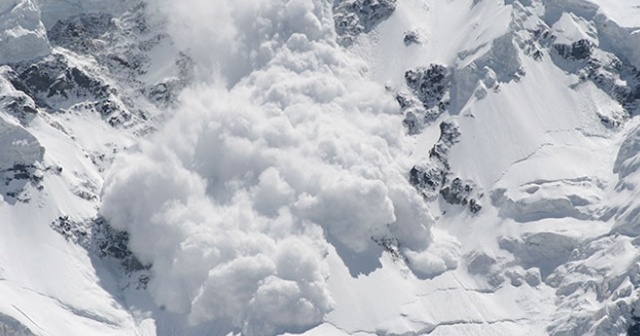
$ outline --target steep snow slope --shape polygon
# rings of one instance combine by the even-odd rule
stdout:
[[[0,0],[0,260],[0,332],[9,335],[464,335],[636,335],[639,327],[638,179],[640,75],[640,2],[604,0],[362,0],[218,1],[123,1]]]
[[[50,46],[47,39],[44,26],[40,20],[41,15],[39,7],[33,1],[3,1],[0,5],[0,31],[2,32],[0,36],[0,47],[2,51],[0,58],[0,63],[16,62],[41,56],[48,54],[50,50]]]
[[[13,36],[2,49],[0,57],[9,64],[0,66],[0,180],[0,225],[2,232],[0,240],[0,330],[6,335],[155,335],[155,325],[142,314],[135,313],[121,301],[121,291],[124,287],[145,284],[131,271],[143,269],[125,248],[126,237],[110,230],[96,216],[104,173],[117,153],[134,144],[136,138],[149,132],[152,126],[147,121],[160,115],[158,106],[165,106],[175,87],[182,85],[180,71],[188,68],[163,34],[144,19],[144,6],[130,7],[129,12],[117,18],[102,12],[73,17],[71,12],[65,12],[65,21],[58,21],[46,34],[39,15],[41,11],[32,1],[5,1],[0,5],[3,9],[3,32]],[[23,38],[11,32],[33,29]],[[31,44],[28,36],[41,38],[42,44]],[[121,280],[119,273],[128,270]],[[48,16],[45,5],[43,18]],[[33,15],[25,14],[28,8]]]

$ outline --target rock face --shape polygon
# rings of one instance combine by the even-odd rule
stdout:
[[[479,212],[482,208],[473,197],[475,190],[474,185],[472,181],[463,181],[460,177],[455,177],[451,182],[439,191],[445,201],[449,203],[449,204],[466,206],[468,203],[469,209],[473,214]]]
[[[56,45],[69,49],[88,53],[100,49],[100,46],[95,44],[95,41],[115,28],[114,19],[112,15],[104,13],[98,14],[86,14],[75,16],[65,20],[58,21],[48,32],[49,39]]]
[[[336,31],[339,36],[339,42],[344,45],[350,45],[359,34],[368,32],[381,22],[387,19],[396,10],[396,0],[337,0],[333,8]]]
[[[46,55],[51,51],[45,28],[40,19],[40,10],[34,1],[30,0],[8,0],[0,2],[0,51],[0,64],[13,63],[36,58]]]
[[[103,174],[116,155],[140,136],[154,131],[149,119],[176,102],[176,97],[189,79],[192,64],[168,42],[168,36],[160,25],[149,30],[145,5],[130,5],[84,13],[85,7],[123,5],[124,1],[32,1],[0,0],[0,221],[4,236],[0,242],[3,256],[7,248],[11,229],[26,230],[33,239],[44,243],[19,255],[22,261],[46,258],[48,267],[73,264],[74,270],[53,273],[64,273],[70,284],[62,281],[69,290],[85,290],[87,285],[94,288],[88,298],[77,300],[51,293],[39,293],[35,299],[23,293],[16,299],[3,295],[0,305],[0,335],[23,336],[41,333],[60,334],[98,334],[101,326],[110,325],[117,334],[129,334],[133,329],[116,307],[101,309],[98,302],[109,302],[107,290],[97,283],[97,274],[104,271],[115,276],[114,289],[144,290],[149,280],[148,266],[141,264],[129,250],[127,233],[116,231],[96,215]],[[0,291],[22,282],[21,274],[0,260]],[[64,331],[65,326],[55,325],[57,319],[69,320],[87,318],[93,326],[85,330]],[[49,258],[44,245],[64,241],[53,257]],[[39,313],[45,311],[56,311],[53,327]],[[51,11],[64,20],[52,20]],[[41,230],[40,223],[48,223],[47,230]],[[38,267],[24,267],[29,273]],[[40,279],[52,284],[58,280]],[[48,13],[41,17],[41,9]],[[48,21],[47,32],[43,20]]]
[[[18,119],[23,125],[28,124],[38,113],[36,104],[33,99],[24,92],[16,89],[11,82],[16,81],[17,75],[9,66],[0,66],[0,106],[11,115]]]
[[[15,66],[16,73],[10,74],[9,78],[15,89],[23,92],[33,100],[37,106],[53,112],[71,109],[95,112],[102,116],[112,126],[122,125],[132,119],[132,115],[118,96],[118,92],[97,75],[91,73],[85,69],[72,65],[70,61],[64,54],[53,54],[33,64],[20,64]]]
[[[83,247],[93,255],[109,261],[114,261],[120,265],[125,273],[129,275],[130,283],[143,290],[149,279],[149,269],[151,265],[144,265],[133,255],[128,246],[129,238],[126,232],[114,230],[102,217],[97,217],[91,220],[85,221],[76,221],[65,215],[61,215],[50,223],[51,228],[62,235],[68,241],[77,244]]]
[[[68,60],[62,55],[57,54],[50,57],[40,62],[29,65],[26,69],[22,70],[22,67],[18,67],[19,73],[11,80],[14,87],[21,89],[35,100],[39,102],[43,105],[47,104],[47,100],[56,100],[60,101],[67,100],[71,98],[85,98],[90,97],[98,99],[106,99],[112,91],[108,85],[78,68],[70,65]]]
[[[623,112],[602,111],[597,114],[603,125],[609,128],[619,127],[630,115],[637,115],[640,107],[640,72],[630,59],[626,57],[622,52],[617,54],[610,52],[611,47],[605,48],[601,47],[588,38],[584,38],[571,42],[556,42],[559,37],[547,29],[541,28],[536,30],[534,36],[543,45],[549,46],[551,58],[557,66],[568,72],[578,75],[582,83],[590,81],[621,104],[624,109]],[[611,33],[607,31],[603,39],[607,40],[607,35]],[[608,23],[615,27],[615,23]],[[616,40],[622,37],[617,36]]]
[[[66,20],[73,17],[83,14],[92,13],[101,13],[113,16],[119,16],[128,11],[140,1],[136,0],[50,0],[36,0],[42,14],[42,21],[47,30],[52,28],[57,22]]]
[[[192,65],[188,57],[167,45],[167,36],[160,30],[151,30],[146,19],[146,5],[141,3],[117,19],[110,12],[82,14],[68,17],[53,24],[47,34],[52,44],[69,52],[56,51],[31,61],[26,59],[11,64],[11,68],[3,68],[2,77],[11,84],[5,86],[6,98],[0,100],[20,121],[27,122],[40,110],[50,112],[66,112],[95,113],[114,127],[135,124],[150,117],[153,110],[137,108],[135,101],[148,101],[162,109],[176,101],[177,94],[186,84],[191,75]],[[151,56],[162,47],[163,62],[169,62],[158,67],[170,69],[170,73],[157,75],[151,80],[141,80],[155,60]]]
[[[405,32],[403,40],[403,42],[407,47],[412,45],[415,44],[420,44],[423,42],[419,33],[415,31],[407,31],[409,32]]]
[[[45,149],[40,144],[37,139],[21,126],[12,124],[0,118],[0,193],[6,201],[15,202],[25,186],[29,183],[37,186],[43,178],[41,170]],[[25,196],[20,200],[24,201],[29,198]]]
[[[572,43],[571,45],[561,44],[555,44],[554,47],[558,54],[563,57],[567,59],[579,60],[583,60],[587,59],[592,56],[594,46],[591,42],[585,39],[581,39]]]
[[[452,83],[452,78],[451,71],[442,65],[437,64],[433,64],[427,68],[419,68],[406,71],[404,75],[407,87],[411,90],[410,94],[401,92],[396,94],[396,99],[405,117],[404,124],[407,128],[410,134],[419,134],[425,126],[430,124],[446,111],[450,103],[449,96]]]
[[[457,142],[461,134],[456,123],[452,122],[441,122],[440,127],[441,133],[440,138],[437,143],[433,146],[429,152],[429,161],[422,164],[416,165],[410,170],[410,181],[413,186],[417,188],[424,197],[428,200],[434,200],[443,188],[447,180],[447,176],[451,169],[448,160],[449,149]]]
[[[82,14],[58,21],[48,32],[52,43],[69,49],[81,55],[93,58],[109,71],[110,75],[119,81],[127,83],[135,92],[129,92],[130,95],[141,95],[160,108],[167,107],[175,102],[178,94],[185,86],[193,74],[193,64],[190,58],[185,54],[172,49],[169,45],[168,37],[163,31],[151,26],[146,17],[147,7],[146,3],[139,3],[130,11],[117,18],[108,13],[92,14]],[[150,64],[154,63],[153,55],[160,48],[164,61],[169,63],[162,66],[174,70],[152,81],[147,81],[140,79],[149,73]]]
[[[433,64],[427,68],[421,68],[413,70],[408,70],[404,75],[407,85],[423,104],[426,109],[431,109],[437,107],[442,111],[447,107],[447,102],[443,100],[447,92],[451,86],[451,76],[450,72],[445,66],[438,64]]]
[[[414,166],[409,173],[409,181],[423,196],[427,201],[433,201],[440,195],[445,202],[454,205],[460,205],[468,208],[471,213],[478,213],[482,207],[479,203],[478,199],[483,197],[483,194],[477,190],[478,186],[471,180],[465,180],[453,174],[449,161],[449,152],[450,148],[460,141],[461,134],[457,123],[450,121],[445,121],[440,124],[440,137],[437,143],[430,149],[428,161]]]

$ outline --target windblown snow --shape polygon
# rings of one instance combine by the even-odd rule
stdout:
[[[640,159],[640,0],[218,0],[99,1],[0,0],[0,293],[0,335],[220,335],[640,335],[639,173]]]

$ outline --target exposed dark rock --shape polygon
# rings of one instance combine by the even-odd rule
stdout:
[[[482,208],[473,197],[475,194],[475,185],[471,180],[464,181],[458,177],[456,177],[448,183],[439,191],[445,201],[450,204],[468,206],[470,211],[473,213],[479,212]]]
[[[396,93],[396,99],[405,117],[404,123],[408,130],[409,134],[416,134],[420,133],[424,126],[434,122],[446,110],[450,103],[448,97],[449,92],[451,85],[451,75],[447,68],[441,65],[433,64],[428,68],[421,68],[405,71],[405,77],[406,83],[413,94],[401,93]]]
[[[598,60],[594,59],[590,59],[585,67],[578,72],[582,80],[590,80],[622,105],[628,113],[634,115],[638,113],[640,97],[640,72],[634,67],[617,59],[608,64],[603,64]],[[617,126],[615,120],[622,121],[628,116],[623,115],[604,118],[600,118],[606,126]]]
[[[447,202],[451,204],[460,204],[464,205],[468,204],[468,199],[473,189],[472,185],[467,183],[463,182],[460,178],[456,177],[445,187],[441,189],[440,193]]]
[[[482,206],[474,199],[470,199],[469,204],[469,210],[474,214],[478,213],[482,208]]]
[[[86,239],[87,233],[85,228],[74,223],[70,220],[67,215],[60,216],[50,224],[51,228],[62,235],[67,241],[71,241],[78,242],[79,239]]]
[[[149,270],[152,265],[145,265],[138,260],[128,248],[129,237],[126,232],[116,230],[109,226],[101,216],[89,221],[78,221],[70,219],[69,216],[62,215],[51,222],[50,227],[54,230],[59,233],[69,242],[80,245],[88,251],[90,255],[102,259],[115,261],[121,267],[120,271],[126,275],[126,286],[132,286],[137,289],[141,290],[145,290],[150,280]]]
[[[532,34],[533,38],[537,41],[546,42],[555,40],[556,38],[548,28],[549,27],[540,27],[533,30]]]
[[[419,134],[422,129],[421,125],[422,125],[421,121],[416,115],[413,111],[410,111],[405,113],[405,117],[403,121],[403,125],[408,128],[407,129],[409,134]]]
[[[536,50],[532,53],[532,57],[537,61],[540,61],[542,58],[544,54],[541,50]]]
[[[425,163],[413,166],[409,174],[409,181],[422,195],[427,200],[431,201],[436,199],[440,195],[445,202],[454,205],[460,205],[468,207],[469,211],[474,214],[479,212],[482,208],[478,201],[484,195],[475,189],[478,189],[473,181],[467,180],[463,180],[458,177],[450,178],[451,172],[451,168],[448,159],[450,148],[456,144],[459,140],[461,133],[457,124],[453,122],[445,121],[440,124],[440,129],[441,133],[438,142],[433,146],[429,152],[429,161]]]
[[[184,84],[183,82],[177,79],[173,79],[165,82],[162,82],[150,87],[146,90],[147,96],[151,102],[161,107],[165,107],[170,105],[177,100],[177,96],[179,92],[182,88]]]
[[[5,197],[5,201],[12,203],[16,201],[24,203],[28,203],[31,198],[25,191],[25,186],[29,185],[33,186],[36,190],[41,190],[44,188],[41,183],[44,177],[42,172],[37,165],[31,164],[16,163],[12,166],[4,169],[0,168],[0,181],[2,182],[2,186],[0,186],[0,192]]]
[[[66,57],[60,54],[53,54],[37,63],[30,65],[25,68],[20,70],[18,76],[11,81],[16,89],[24,91],[27,95],[34,99],[37,104],[43,106],[48,106],[47,99],[56,96],[60,96],[66,100],[71,96],[75,97],[86,98],[104,99],[108,98],[113,91],[108,84],[104,83],[97,78],[76,67],[70,66]]]
[[[455,143],[459,142],[459,138],[461,134],[457,125],[450,122],[445,121],[440,124],[440,137],[437,143],[430,149],[429,153],[429,157],[438,161],[443,165],[446,170],[450,170],[450,166],[448,160],[449,150]]]
[[[640,336],[640,317],[636,316],[635,314],[635,310],[633,310],[631,314],[631,320],[632,320],[627,329],[627,335],[630,336]]]
[[[459,142],[459,137],[462,135],[457,124],[450,122],[445,121],[440,124],[440,130],[441,134],[438,142],[450,147]]]
[[[371,31],[376,26],[381,22],[389,18],[396,8],[396,0],[336,0],[333,7],[334,19],[336,31],[339,36],[339,42],[344,45],[350,45],[358,35]]]
[[[404,93],[396,93],[396,100],[400,106],[404,117],[403,123],[407,129],[409,134],[419,134],[425,126],[430,124],[436,120],[440,116],[441,112],[436,109],[425,109],[422,103],[416,98],[413,95]]]
[[[89,13],[73,17],[56,23],[47,33],[49,39],[53,44],[74,50],[81,50],[86,53],[100,47],[96,45],[96,40],[108,32],[114,29],[113,17],[108,14],[93,14]]]
[[[42,182],[43,177],[35,165],[16,163],[10,168],[1,171],[6,174],[4,174],[5,184],[8,185],[11,180],[27,180],[35,184]]]
[[[77,112],[94,111],[100,114],[110,125],[120,126],[124,123],[130,124],[139,119],[146,120],[149,114],[147,110],[136,108],[134,101],[140,98],[146,98],[159,107],[164,108],[174,103],[179,93],[191,78],[194,65],[192,60],[183,53],[172,54],[177,70],[158,83],[147,83],[140,79],[148,70],[151,63],[150,52],[169,38],[162,23],[155,23],[154,29],[150,29],[150,24],[147,20],[147,5],[142,2],[116,19],[107,14],[84,13],[58,22],[48,30],[48,37],[52,45],[72,51],[72,53],[60,53],[56,52],[36,63],[16,64],[14,68],[19,73],[12,81],[13,86],[35,100],[36,107],[48,112],[65,112],[71,110]],[[95,61],[95,66],[79,66],[74,58],[73,53]],[[118,83],[127,83],[125,87],[116,87],[104,79],[106,76]]]
[[[405,46],[409,46],[413,44],[421,44],[421,40],[420,36],[417,32],[413,31],[407,31],[409,32],[405,32],[403,40]]]
[[[537,28],[529,32],[531,37],[529,40],[526,40],[521,43],[521,48],[525,54],[530,55],[534,60],[539,61],[541,60],[545,53],[543,50],[547,49],[557,38],[553,35],[548,26],[542,25]]]
[[[598,116],[600,120],[600,121],[605,127],[610,128],[616,128],[620,126],[624,121],[624,118],[623,118],[601,114],[599,112]]]
[[[574,42],[570,45],[562,44],[555,44],[554,47],[557,52],[561,56],[567,59],[578,60],[585,60],[591,57],[594,47],[594,45],[589,41],[585,39],[582,39]]]
[[[574,42],[571,47],[571,57],[575,59],[586,59],[590,57],[592,53],[593,48],[593,44],[589,41],[585,39],[581,39],[581,40]]]
[[[23,126],[26,125],[37,115],[38,111],[36,106],[34,102],[31,98],[27,96],[22,94],[16,95],[2,95],[0,92],[0,108],[2,108],[7,112],[17,118]]]
[[[597,46],[585,39],[581,39],[570,44],[554,44],[551,55],[556,65],[566,71],[578,75],[581,81],[591,81],[597,86],[621,104],[625,108],[625,113],[615,113],[608,115],[602,114],[598,115],[605,127],[611,128],[618,127],[628,116],[638,114],[640,106],[640,71],[632,65],[613,54],[605,52],[595,53]]]
[[[103,217],[98,217],[92,221],[93,235],[93,244],[98,248],[98,255],[102,258],[109,257],[120,261],[121,265],[129,272],[139,271],[151,267],[148,265],[143,265],[133,254],[128,247],[129,237],[127,232],[114,230]]]
[[[126,232],[113,229],[101,216],[91,221],[79,221],[73,220],[64,214],[52,221],[50,225],[52,229],[64,236],[66,240],[77,244],[85,248],[91,253],[100,258],[108,258],[113,259],[119,262],[126,272],[131,273],[148,269],[150,265],[143,265],[133,254],[128,247],[129,238]]]
[[[413,70],[409,70],[405,72],[405,78],[407,85],[423,104],[426,109],[437,107],[443,111],[448,104],[443,98],[451,86],[451,75],[449,71],[445,66],[437,64],[433,64],[428,68],[420,68]]]
[[[446,172],[442,169],[438,167],[429,165],[421,166],[416,165],[410,170],[410,183],[424,195],[427,199],[432,198],[432,195],[436,195],[442,187],[446,178]]]
[[[396,94],[396,100],[401,108],[401,109],[405,109],[410,107],[414,105],[415,101],[414,99],[406,94],[401,93],[397,93],[399,94]]]
[[[406,258],[400,251],[400,244],[397,238],[391,237],[370,237],[375,243],[384,248],[385,251],[388,252],[394,262],[401,261],[407,262]]]
[[[117,90],[107,83],[99,76],[79,67],[73,66],[66,56],[59,54],[53,54],[33,64],[16,64],[17,74],[8,76],[11,83],[16,90],[22,91],[26,96],[22,101],[17,101],[9,106],[14,108],[16,114],[22,116],[21,120],[28,122],[29,114],[35,114],[39,109],[49,112],[62,112],[73,110],[80,112],[88,112],[95,111],[112,126],[117,127],[131,120],[133,116],[123,102],[129,100],[120,96]]]

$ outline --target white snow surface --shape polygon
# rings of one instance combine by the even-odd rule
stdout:
[[[40,9],[34,1],[28,0],[1,0],[0,5],[0,64],[16,62],[31,59],[48,54],[51,48],[48,41],[45,28],[41,21],[41,16]]]
[[[121,127],[110,127],[98,114],[84,114],[72,109],[40,110],[29,122],[17,118],[9,99],[36,103],[12,85],[10,65],[52,53],[45,31],[59,20],[83,13],[107,13],[116,17],[135,7],[136,1],[0,0],[0,179],[0,302],[0,331],[14,335],[90,335],[339,335],[624,335],[635,322],[640,293],[639,204],[640,123],[628,103],[614,98],[606,85],[591,80],[578,70],[590,64],[583,60],[560,59],[553,44],[569,45],[583,39],[593,44],[592,62],[619,57],[624,72],[640,64],[640,1],[603,0],[397,0],[394,14],[344,48],[336,42],[331,0],[158,0],[145,4],[153,30],[165,26],[170,40],[149,51],[147,72],[140,74],[140,82],[152,83],[180,73],[169,60],[180,50],[194,63],[194,74],[178,99],[160,112],[140,95],[126,101],[130,108],[153,109],[150,120],[136,119]],[[450,176],[473,181],[481,210],[476,214],[441,197],[426,201],[409,181],[412,166],[433,159],[430,151],[440,136],[440,122],[456,124],[461,135],[446,153]],[[408,91],[405,71],[442,64],[453,74],[446,111],[414,135],[408,134],[394,94]],[[90,223],[102,215],[112,228],[128,232],[128,247],[147,268],[147,288],[134,288],[137,275],[81,244],[81,239],[61,235],[51,228],[63,217],[74,223]],[[130,92],[137,83],[114,77],[88,56],[58,47],[52,51],[69,56],[77,67],[90,69],[121,92]],[[639,75],[620,72],[614,83],[633,89]],[[31,180],[13,179],[16,165],[37,171]],[[403,39],[409,30],[418,34],[419,42],[405,46]],[[546,29],[554,38],[538,38]]]

